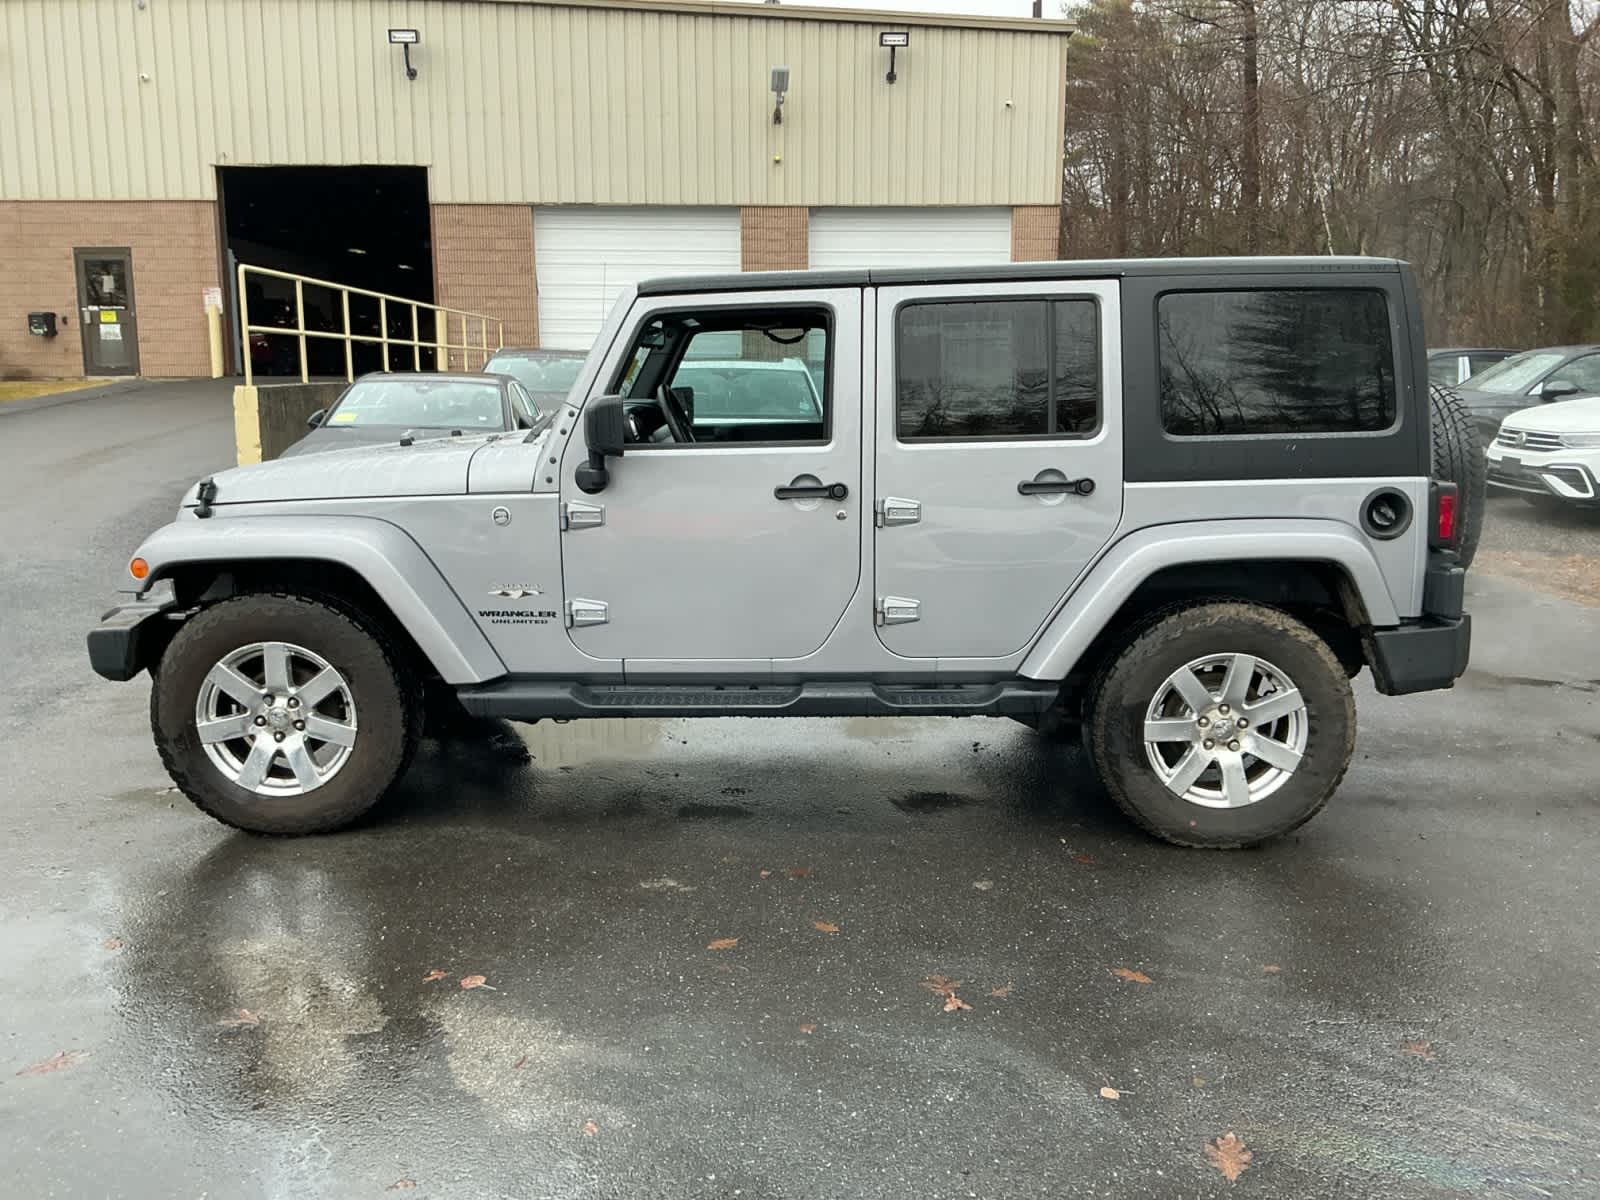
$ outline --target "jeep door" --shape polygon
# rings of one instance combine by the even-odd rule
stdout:
[[[875,580],[878,634],[883,644],[897,655],[918,658],[999,660],[1022,651],[1115,531],[1122,508],[1122,436],[1119,284],[1114,281],[1066,281],[884,287],[877,291],[877,397],[875,420]]]
[[[695,673],[719,664],[724,672],[760,674],[774,657],[803,657],[822,646],[859,589],[863,521],[861,423],[861,292],[857,289],[801,289],[732,295],[648,295],[637,299],[591,391],[625,396],[629,433],[623,457],[607,459],[609,478],[604,490],[590,496],[577,489],[573,471],[586,457],[581,430],[563,454],[561,490],[566,527],[561,540],[569,636],[582,652],[600,659],[623,659],[626,674]]]

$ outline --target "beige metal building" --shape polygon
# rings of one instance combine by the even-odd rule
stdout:
[[[1057,251],[1067,24],[1057,21],[919,16],[694,0],[6,0],[0,7],[7,134],[0,138],[0,375],[193,374],[207,371],[206,288],[231,305],[231,263],[255,261],[504,317],[507,343],[585,347],[617,289],[646,274],[877,263],[941,263],[1053,257]],[[55,336],[29,331],[33,313],[54,317]],[[782,101],[773,89],[775,67],[789,69]]]

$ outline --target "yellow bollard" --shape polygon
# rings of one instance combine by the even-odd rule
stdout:
[[[219,307],[207,303],[206,310],[210,357],[211,378],[215,379],[223,376],[224,370],[222,328],[222,315]]]

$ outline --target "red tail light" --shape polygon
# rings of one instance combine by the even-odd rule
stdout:
[[[1458,490],[1455,484],[1435,482],[1432,486],[1433,494],[1434,526],[1431,542],[1435,547],[1454,548],[1457,543]]]

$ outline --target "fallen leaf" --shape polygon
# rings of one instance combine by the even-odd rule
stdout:
[[[480,989],[498,990],[487,984],[485,975],[480,974],[464,976],[460,981],[460,987],[464,990]]]
[[[674,892],[691,893],[696,890],[694,886],[686,885],[673,878],[665,877],[641,881],[638,886],[644,890],[662,892]]]
[[[953,993],[954,989],[960,986],[961,981],[950,979],[942,974],[935,973],[927,977],[922,981],[921,986],[939,995],[947,996]]]
[[[1092,856],[1086,853],[1076,853],[1071,856],[1073,861],[1083,865],[1095,865],[1096,861]]]
[[[770,878],[773,872],[769,869],[763,869],[759,871],[759,878],[764,879]]]
[[[1201,1089],[1205,1087],[1207,1082],[1205,1078],[1197,1075],[1192,1077],[1192,1085],[1197,1089]]]
[[[1282,968],[1278,963],[1263,964],[1262,969],[1263,974],[1275,974],[1280,973]]]
[[[585,1122],[582,1128],[584,1136],[589,1137],[593,1137],[597,1135],[599,1131],[599,1126],[594,1120],[590,1119]]]
[[[791,878],[804,878],[812,875],[812,867],[792,867],[787,869],[787,875]]]
[[[811,1034],[816,1031],[817,1025],[813,1023],[808,1023],[799,1025],[799,1031],[803,1034]]]
[[[24,1068],[16,1073],[19,1076],[43,1075],[74,1066],[88,1056],[88,1052],[80,1050],[62,1050],[48,1058]]]
[[[993,998],[1008,998],[1015,984],[1009,982],[1005,985],[993,988],[988,993]]]
[[[737,946],[739,938],[734,937],[723,937],[714,939],[707,944],[706,949],[711,950],[724,950],[731,949]]]
[[[112,936],[104,940],[101,944],[102,949],[111,952],[116,952],[122,950],[124,946],[123,940],[119,937]]]
[[[818,920],[813,922],[815,929],[820,932],[828,934],[836,934],[840,932],[840,927],[830,922],[822,921]]]
[[[1102,1098],[1113,1101],[1121,1099],[1121,1092],[1111,1086],[1104,1086],[1099,1089],[1099,1094]]]
[[[218,1024],[224,1027],[256,1026],[260,1024],[260,1015],[252,1012],[245,1008],[238,1008],[234,1016],[221,1019]]]
[[[1231,1131],[1205,1145],[1205,1152],[1212,1165],[1231,1182],[1237,1180],[1250,1164],[1253,1156],[1240,1139]]]
[[[513,1065],[513,1069],[520,1069],[525,1065],[527,1060],[526,1056],[521,1056]]]
[[[984,891],[989,891],[993,889],[994,885],[992,880],[982,879],[973,882],[972,886],[975,890]]]
[[[953,992],[947,995],[943,1008],[943,1012],[962,1011],[971,1011],[971,1005],[962,1000]]]
[[[1115,976],[1123,980],[1142,985],[1152,984],[1153,980],[1142,972],[1123,967],[1119,967],[1110,972]]]
[[[411,1178],[408,1177],[397,1180],[385,1189],[389,1191],[404,1190],[413,1190],[418,1186],[417,1181]]]
[[[1402,1053],[1411,1056],[1417,1057],[1426,1061],[1434,1061],[1437,1057],[1429,1041],[1420,1039],[1401,1042],[1400,1049]]]
[[[434,969],[423,977],[423,982],[433,982],[445,978],[447,974],[444,970],[438,969]]]

